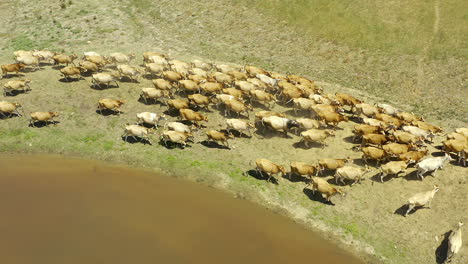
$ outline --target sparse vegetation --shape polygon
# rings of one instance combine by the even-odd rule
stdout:
[[[32,16],[8,26],[10,31],[0,43],[7,50],[0,54],[1,62],[11,61],[11,51],[46,48],[79,54],[83,51],[95,50],[106,54],[116,51],[141,53],[142,51],[161,50],[183,60],[202,57],[206,60],[258,65],[274,71],[308,75],[317,80],[329,92],[345,89],[337,84],[353,88],[352,92],[359,96],[389,102],[407,110],[421,114],[437,124],[453,127],[468,122],[467,105],[468,92],[463,78],[465,74],[464,31],[460,25],[466,18],[461,15],[466,2],[452,0],[440,2],[441,14],[440,26],[426,57],[420,53],[431,37],[434,6],[420,0],[405,4],[408,8],[398,9],[400,3],[377,1],[366,9],[364,1],[255,1],[254,5],[245,6],[246,0],[230,1],[221,0],[215,7],[212,1],[165,0],[161,1],[135,0],[124,1],[128,5],[120,5],[121,1],[78,1],[61,10],[55,1],[42,1],[33,5],[24,0],[18,0],[16,6],[28,6],[18,16],[36,10],[44,19],[38,22]],[[158,168],[169,174],[228,189],[238,197],[256,201],[293,217],[296,209],[305,210],[308,221],[319,221],[343,231],[347,235],[372,245],[377,256],[386,258],[387,263],[421,263],[432,258],[427,251],[417,251],[420,241],[432,246],[427,238],[398,238],[405,230],[388,231],[380,221],[391,216],[389,209],[373,208],[364,211],[372,215],[363,215],[347,210],[358,204],[382,203],[400,198],[389,191],[382,191],[381,185],[367,186],[341,202],[346,205],[331,207],[311,200],[305,195],[302,185],[270,185],[247,174],[252,145],[243,143],[236,149],[246,149],[248,153],[215,154],[212,150],[199,146],[182,150],[165,148],[159,145],[148,146],[123,142],[121,138],[122,124],[133,122],[135,109],[161,112],[161,106],[145,106],[135,101],[140,90],[125,83],[120,88],[100,91],[91,90],[86,82],[60,83],[58,72],[49,69],[26,74],[35,80],[34,93],[14,97],[25,105],[27,112],[44,110],[63,111],[59,125],[36,129],[28,127],[25,118],[12,118],[0,121],[0,152],[31,153],[56,153],[115,162],[132,166],[154,169]],[[110,95],[116,98],[130,98],[126,113],[120,117],[103,117],[96,114],[95,104],[100,96]],[[277,157],[282,160],[294,157],[315,160],[317,154],[298,150],[290,153],[279,153]],[[273,155],[269,145],[256,144],[259,150],[254,155]],[[385,201],[372,201],[368,196],[370,188],[376,193],[381,191]],[[404,182],[409,191],[419,187],[412,181]],[[460,168],[450,169],[447,173],[454,177],[461,173]],[[430,225],[428,232],[438,232],[439,226]],[[319,153],[335,157],[335,151]],[[448,183],[456,179],[448,177],[442,180]],[[114,33],[108,39],[102,36],[106,33]],[[65,46],[57,43],[69,39]],[[456,195],[447,190],[445,196]],[[65,101],[72,102],[72,109]],[[317,10],[313,4],[321,6]]]

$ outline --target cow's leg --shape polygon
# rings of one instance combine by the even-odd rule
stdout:
[[[406,217],[410,211],[414,209],[415,205],[413,204],[408,204],[408,208],[404,216]]]

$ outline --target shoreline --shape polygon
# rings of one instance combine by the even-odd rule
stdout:
[[[257,195],[253,195],[249,189],[240,190],[235,186],[231,189],[229,183],[223,183],[223,179],[214,179],[220,176],[209,176],[210,178],[206,180],[206,176],[199,173],[192,173],[188,176],[183,176],[167,168],[156,168],[136,163],[130,159],[125,159],[130,162],[125,163],[121,158],[129,158],[127,157],[115,157],[102,159],[98,157],[93,157],[70,152],[61,152],[61,153],[37,151],[38,150],[25,149],[24,151],[14,152],[0,151],[0,157],[6,155],[19,157],[24,156],[46,156],[70,160],[91,161],[104,164],[104,166],[129,169],[145,172],[150,174],[178,179],[184,181],[189,182],[216,189],[234,198],[244,200],[266,209],[274,213],[282,216],[299,225],[303,228],[316,234],[321,238],[344,250],[365,263],[384,263],[384,258],[377,256],[373,247],[365,242],[357,239],[341,230],[336,230],[324,221],[320,221],[308,219],[304,208],[299,205],[291,205],[291,207],[286,207],[274,200],[274,197],[269,197],[264,193]]]

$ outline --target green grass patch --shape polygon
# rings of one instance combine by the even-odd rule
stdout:
[[[362,0],[343,0],[339,1],[319,0],[289,0],[267,1],[256,0],[251,2],[260,10],[294,27],[299,31],[318,38],[322,38],[336,43],[353,47],[397,53],[419,54],[433,36],[433,26],[436,18],[435,13],[435,1],[416,0],[403,3],[399,2],[391,2],[383,0],[370,1]],[[466,12],[468,5],[466,1],[448,0],[450,1],[440,1],[439,12],[441,18],[437,35],[434,40],[434,45],[431,50],[434,57],[445,55],[466,57],[466,33],[466,28],[457,25],[466,24],[467,20]]]
[[[10,43],[11,48],[15,50],[31,50],[37,48],[37,44],[26,35],[22,34],[12,39]]]

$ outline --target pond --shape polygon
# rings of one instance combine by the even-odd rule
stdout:
[[[205,186],[143,171],[107,165],[101,162],[45,156],[0,156],[0,255],[3,263],[63,264],[120,263],[271,263],[362,263],[351,255],[290,220],[244,200],[235,199],[224,193]]]

